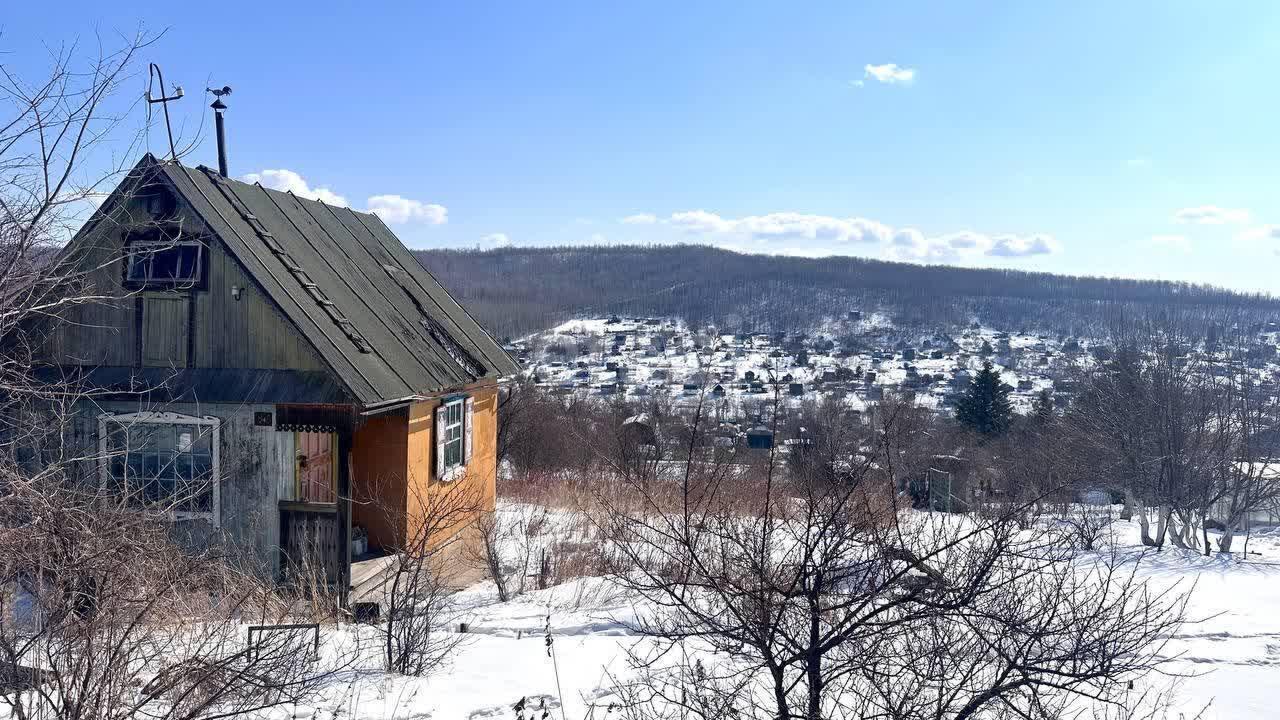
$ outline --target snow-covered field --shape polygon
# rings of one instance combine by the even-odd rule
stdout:
[[[585,578],[524,595],[506,603],[498,603],[493,586],[484,582],[457,595],[458,609],[469,625],[466,641],[444,670],[424,679],[364,675],[348,687],[345,702],[335,703],[322,716],[337,709],[335,716],[363,718],[513,718],[511,707],[524,696],[532,708],[544,701],[561,718],[559,697],[564,701],[563,716],[569,719],[604,718],[615,697],[610,689],[627,676],[626,650],[645,640],[628,634],[621,622],[635,613],[632,603],[600,578]],[[1114,525],[1114,542],[1138,561],[1141,574],[1157,588],[1175,584],[1192,592],[1189,613],[1193,620],[1170,642],[1169,676],[1152,678],[1155,685],[1173,687],[1177,697],[1170,718],[1193,718],[1203,707],[1208,720],[1250,720],[1277,717],[1280,684],[1280,536],[1254,536],[1249,542],[1250,560],[1245,563],[1225,556],[1204,557],[1169,547],[1159,553],[1141,551],[1136,524],[1123,522]],[[299,709],[280,717],[312,717],[312,709]],[[554,658],[548,654],[545,631],[549,621]]]

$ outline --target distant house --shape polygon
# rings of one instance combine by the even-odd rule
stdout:
[[[726,391],[722,384],[716,384],[712,389],[711,393],[714,397],[721,398],[726,395]]]
[[[656,446],[657,440],[650,416],[645,413],[629,417],[622,423],[621,430],[624,443],[642,446]]]
[[[790,396],[800,396],[804,394],[804,387],[803,383],[791,382],[788,387]]]
[[[314,563],[341,595],[349,588],[353,531],[359,527],[374,547],[394,553],[421,524],[419,499],[462,486],[476,493],[479,512],[494,508],[498,379],[518,372],[518,365],[418,261],[377,216],[230,179],[207,168],[158,161],[147,154],[100,206],[56,261],[83,273],[94,293],[111,299],[72,308],[63,322],[48,321],[38,362],[51,374],[87,382],[101,393],[77,406],[76,434],[71,439],[89,458],[83,474],[143,505],[163,509],[192,543],[224,543],[255,558],[261,572],[289,583],[303,563]]]
[[[771,430],[762,426],[758,426],[746,431],[747,447],[751,449],[766,450],[773,448],[774,436]]]

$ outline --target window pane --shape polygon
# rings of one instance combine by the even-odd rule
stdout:
[[[212,490],[213,428],[206,425],[178,425],[163,423],[135,422],[127,427],[117,426],[108,429],[108,445],[112,452],[119,453],[108,462],[108,469],[118,490],[127,492],[133,502],[153,505],[159,509],[181,512],[210,512],[212,508]]]
[[[170,286],[177,284],[190,284],[199,280],[201,259],[205,248],[198,242],[186,241],[176,244],[154,234],[130,243],[128,277],[129,281]]]
[[[130,256],[128,278],[131,281],[143,282],[148,278],[151,256],[147,253],[139,253]]]
[[[446,467],[453,467],[461,464],[461,444],[454,441],[449,441],[445,447],[445,463]]]

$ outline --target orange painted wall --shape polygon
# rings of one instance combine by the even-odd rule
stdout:
[[[464,528],[481,512],[493,511],[496,497],[497,386],[487,386],[468,393],[474,400],[472,436],[472,456],[462,477],[449,483],[440,482],[435,476],[435,462],[434,411],[441,401],[435,400],[415,404],[409,409],[408,458],[408,535],[412,536],[423,527],[422,508],[450,507],[459,498],[472,511],[469,515],[437,531],[438,540],[443,540]]]
[[[401,547],[424,528],[425,513],[445,507],[451,516],[448,526],[434,529],[432,542],[443,540],[463,530],[480,512],[493,511],[496,497],[497,387],[490,384],[467,393],[474,401],[472,436],[472,456],[462,477],[449,483],[440,482],[435,476],[434,412],[441,402],[437,399],[416,403],[398,414],[370,417],[355,434],[352,451],[353,471],[352,521],[368,531],[371,546],[387,549]],[[459,506],[464,504],[469,512],[458,515]]]
[[[352,445],[352,524],[366,529],[371,547],[389,548],[401,545],[405,536],[404,515],[406,492],[406,477],[405,473],[408,444],[407,433],[408,417],[403,413],[371,417],[355,432]]]

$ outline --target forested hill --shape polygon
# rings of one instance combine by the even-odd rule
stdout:
[[[901,328],[963,325],[976,319],[995,326],[1075,334],[1101,333],[1155,314],[1176,312],[1200,325],[1280,321],[1280,299],[1267,295],[1246,295],[1207,286],[1160,281],[1080,277],[1018,271],[918,265],[849,257],[807,258],[742,254],[706,246],[682,245],[433,250],[415,251],[420,260],[484,325],[501,338],[520,336],[577,316],[611,314],[681,317],[695,326],[712,323],[724,329],[768,332],[811,329],[826,317],[842,316],[849,310],[886,311]]]

